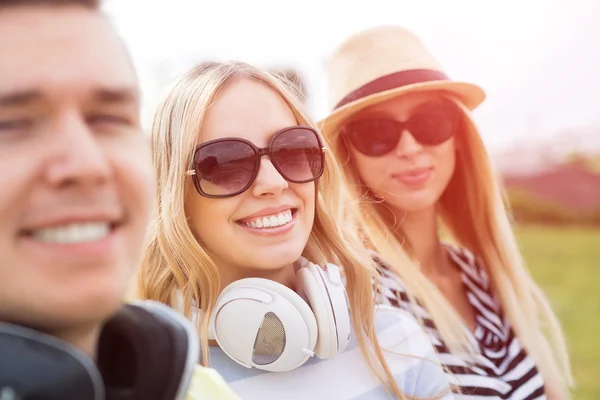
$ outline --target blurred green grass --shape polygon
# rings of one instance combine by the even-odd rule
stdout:
[[[561,322],[567,338],[577,388],[573,398],[577,400],[600,400],[600,341],[597,336],[600,332],[600,229],[570,227],[522,226],[517,229],[518,241],[524,257],[532,274],[548,296]]]

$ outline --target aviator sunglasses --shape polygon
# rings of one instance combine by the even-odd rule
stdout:
[[[435,146],[443,143],[455,135],[459,129],[461,122],[461,112],[457,105],[449,100],[444,99],[425,103],[417,107],[406,121],[399,121],[389,117],[369,116],[360,117],[346,124],[343,129],[343,135],[357,151],[367,156],[376,157],[385,155],[393,151],[400,141],[404,131],[409,131],[416,141],[425,146]]]
[[[325,161],[325,150],[317,132],[313,128],[305,126],[293,126],[278,131],[271,139],[267,148],[259,148],[249,141],[241,138],[225,138],[208,141],[200,145],[196,150],[193,157],[193,169],[187,171],[187,175],[192,175],[195,186],[200,195],[211,198],[223,198],[235,196],[247,190],[252,185],[258,174],[260,166],[260,161],[263,156],[268,156],[274,167],[285,180],[292,183],[304,183],[315,181],[323,174]]]

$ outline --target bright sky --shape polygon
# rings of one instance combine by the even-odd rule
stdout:
[[[105,0],[105,7],[127,43],[139,68],[145,97],[144,118],[148,120],[159,95],[170,79],[195,63],[209,59],[226,60],[235,59],[270,67],[294,67],[300,71],[308,86],[311,112],[317,121],[327,115],[328,111],[324,62],[330,52],[349,35],[365,28],[382,24],[398,24],[413,30],[444,65],[448,74],[455,80],[468,80],[480,84],[488,92],[488,100],[474,113],[486,142],[495,148],[505,147],[521,140],[522,136],[548,138],[564,128],[597,125],[600,134],[600,0],[362,0],[353,2],[346,0],[154,0]]]

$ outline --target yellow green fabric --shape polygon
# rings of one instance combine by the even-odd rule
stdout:
[[[186,398],[186,400],[241,400],[227,385],[225,381],[218,372],[213,369],[204,367],[197,365],[194,372]]]

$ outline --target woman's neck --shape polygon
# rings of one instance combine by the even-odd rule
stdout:
[[[235,281],[247,278],[259,278],[266,279],[277,282],[295,291],[295,276],[294,265],[289,265],[284,267],[275,269],[243,268],[219,268],[220,273],[221,289],[222,290],[231,283]]]
[[[401,233],[405,238],[409,245],[411,258],[419,264],[423,273],[427,275],[434,271],[439,270],[440,266],[444,265],[445,253],[441,244],[438,233],[438,225],[435,207],[431,209],[409,213],[400,212],[398,218],[400,222],[399,229]],[[400,236],[399,240],[404,240]]]

